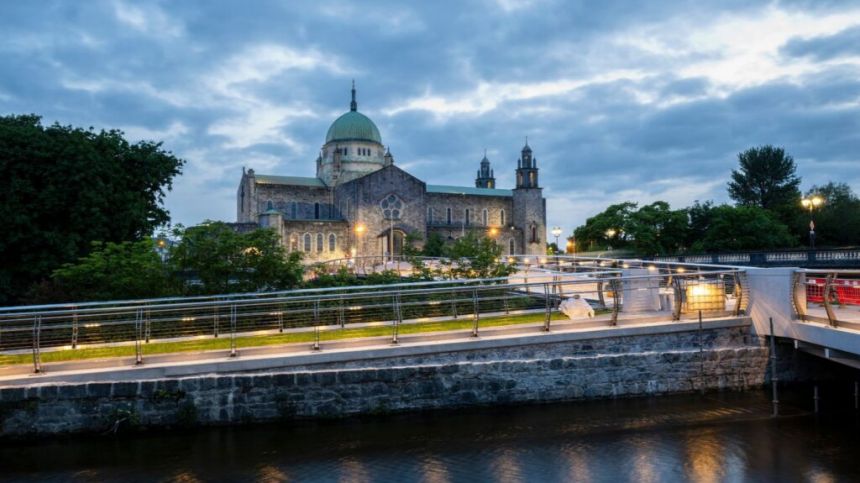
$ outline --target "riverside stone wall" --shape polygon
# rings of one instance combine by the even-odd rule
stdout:
[[[700,351],[697,332],[623,337],[414,357],[325,367],[313,366],[272,373],[209,375],[177,379],[37,385],[0,389],[0,421],[3,437],[114,430],[126,431],[136,427],[186,426],[330,417],[483,405],[532,403],[686,392],[704,389],[738,389],[763,385],[768,359],[767,347],[749,341],[747,328],[706,329]]]

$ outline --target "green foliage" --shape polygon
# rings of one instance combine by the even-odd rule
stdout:
[[[629,244],[638,254],[657,255],[677,252],[684,248],[688,229],[688,214],[686,210],[671,210],[669,204],[663,201],[658,201],[648,205],[644,206],[635,212],[631,213],[623,230],[629,238]]]
[[[631,202],[623,203],[610,205],[606,210],[586,220],[586,224],[576,228],[574,232],[578,250],[583,251],[605,249],[610,246],[615,249],[622,249],[627,247],[627,230],[630,218],[638,204]],[[606,236],[609,230],[616,231],[612,237]]]
[[[446,248],[446,255],[456,261],[451,270],[450,274],[455,277],[462,278],[477,278],[502,277],[511,274],[515,269],[502,261],[502,248],[492,239],[485,237],[478,238],[474,233],[469,232],[463,237],[458,239],[451,245]]]
[[[846,183],[838,183],[830,182],[821,186],[814,186],[806,192],[806,196],[818,195],[825,200],[824,204],[813,213],[816,231],[816,246],[855,246],[860,245],[860,200]],[[795,231],[801,234],[801,239],[806,243],[810,215],[807,210],[803,209],[798,212],[795,223]]]
[[[724,251],[769,249],[789,247],[795,244],[795,239],[790,233],[787,227],[778,220],[771,212],[756,206],[739,206],[721,205],[711,209],[709,226],[702,239],[692,246],[692,251],[702,251],[715,252]]]
[[[796,176],[796,166],[792,157],[786,154],[783,148],[767,145],[748,149],[738,154],[739,170],[732,170],[731,180],[728,184],[728,194],[738,205],[755,206],[774,212],[781,221],[788,223],[794,218],[800,194],[799,187],[801,179]]]
[[[56,294],[61,294],[62,301],[79,301],[110,300],[135,298],[153,298],[175,294],[176,286],[172,281],[164,263],[155,251],[152,240],[148,238],[137,242],[107,243],[94,242],[91,253],[74,264],[67,264],[53,272],[52,279],[54,287],[54,301],[60,301]]]
[[[445,250],[445,240],[439,233],[431,232],[428,236],[422,251],[422,255],[429,257],[440,257],[444,256]]]
[[[4,254],[0,268],[0,304],[16,303],[33,284],[45,279],[57,268],[89,253],[94,241],[118,243],[143,239],[157,227],[169,221],[169,214],[161,205],[166,191],[171,188],[172,179],[180,173],[183,162],[153,142],[128,143],[120,130],[96,131],[57,125],[43,127],[37,115],[0,116],[0,207],[0,223],[4,228],[4,236],[0,238],[0,253]]]
[[[200,286],[189,290],[207,294],[285,289],[297,286],[302,279],[301,253],[293,252],[287,255],[279,240],[277,233],[272,230],[263,228],[244,233],[238,233],[230,226],[222,222],[207,222],[194,227],[177,229],[173,234],[181,239],[170,251],[170,264],[174,271],[192,276],[200,281]]]

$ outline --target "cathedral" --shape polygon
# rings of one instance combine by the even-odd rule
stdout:
[[[401,254],[408,234],[418,248],[434,233],[451,242],[469,232],[492,238],[503,247],[504,254],[545,254],[546,206],[538,180],[538,170],[532,150],[526,143],[517,162],[515,189],[497,189],[490,162],[485,156],[480,162],[474,187],[428,184],[396,166],[392,153],[383,145],[378,128],[372,120],[358,111],[354,84],[350,110],[331,123],[316,163],[316,178],[262,174],[244,168],[237,192],[237,219],[239,227],[270,227],[276,230],[288,251],[302,251],[307,262],[371,255],[391,256]]]

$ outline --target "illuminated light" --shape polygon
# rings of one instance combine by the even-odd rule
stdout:
[[[539,264],[545,264],[547,262],[546,258],[541,258],[539,262],[541,263]]]
[[[354,311],[356,310],[360,310],[364,307],[360,306],[351,306],[347,309],[350,310]]]
[[[181,320],[183,322],[190,322],[195,320],[195,317],[185,316],[187,317],[182,317]]]
[[[355,226],[354,230],[356,234],[360,235],[364,233],[366,229],[366,225],[360,223]]]
[[[489,232],[490,236],[494,236],[498,234],[498,229],[495,227],[493,227],[489,229]]]
[[[98,323],[87,323],[83,324],[84,329],[85,328],[93,328],[100,327],[100,324]]]
[[[683,311],[686,313],[695,313],[699,311],[720,311],[725,310],[725,293],[724,286],[720,284],[697,283],[695,284],[687,285],[685,290],[686,298]]]
[[[648,270],[651,271],[656,271],[657,269],[657,267],[653,265],[649,265],[651,266],[648,266]]]
[[[622,266],[622,267],[626,269],[630,267],[631,266],[627,263],[623,263]]]
[[[353,247],[350,249],[350,253],[353,258],[356,256],[357,250],[355,247]]]
[[[509,257],[508,259],[508,263],[514,263],[514,259],[513,257]]]
[[[682,267],[679,267],[676,269],[677,273],[684,273],[685,271],[686,270]]]
[[[442,302],[440,301],[432,301],[428,302],[428,305],[441,305]]]

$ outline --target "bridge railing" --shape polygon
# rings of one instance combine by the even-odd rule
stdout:
[[[195,297],[0,308],[0,355],[31,355],[35,372],[42,371],[42,352],[65,352],[71,360],[78,349],[134,346],[134,362],[141,364],[154,344],[211,339],[227,340],[219,347],[236,356],[240,337],[269,336],[268,344],[303,340],[317,350],[330,331],[343,331],[338,337],[378,335],[381,326],[396,344],[402,326],[418,327],[460,320],[451,328],[463,330],[463,320],[475,337],[485,325],[531,322],[548,331],[561,303],[577,298],[593,310],[601,322],[611,326],[623,320],[681,320],[702,311],[710,317],[744,313],[746,305],[745,271],[737,269],[691,271],[675,264],[673,270],[656,268],[632,272],[624,268],[611,270],[565,271],[562,264],[538,263],[541,267],[526,267],[507,278],[451,280],[415,283]],[[526,319],[510,319],[518,314],[526,314]],[[444,324],[433,330],[449,329]]]
[[[860,248],[852,247],[850,248],[815,249],[795,249],[705,254],[685,254],[649,257],[644,257],[648,260],[668,262],[680,262],[704,264],[730,264],[756,266],[781,266],[785,267],[796,266],[822,267],[833,266],[839,266],[843,268],[847,266],[860,266]]]
[[[838,327],[860,329],[860,270],[845,269],[833,270],[824,270],[804,269],[795,271],[793,282],[794,286],[792,303],[799,319],[803,321],[815,321],[828,323],[831,327]]]

